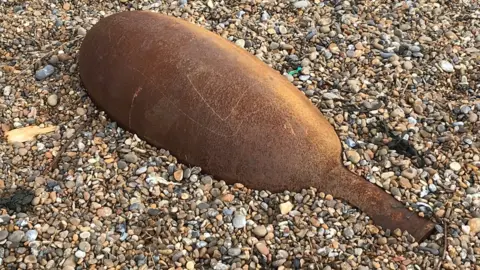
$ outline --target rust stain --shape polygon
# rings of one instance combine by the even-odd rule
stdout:
[[[201,166],[204,171],[230,184],[241,183],[249,188],[277,192],[288,190],[296,192],[311,187],[345,200],[369,215],[376,224],[386,229],[407,231],[420,241],[428,237],[434,229],[434,223],[411,212],[400,202],[380,188],[346,169],[342,163],[342,147],[335,130],[318,109],[283,76],[254,56],[231,42],[194,24],[172,17],[148,11],[130,11],[114,14],[102,19],[90,29],[82,43],[79,56],[80,76],[93,102],[108,114],[111,119],[154,146],[168,149],[186,164]]]

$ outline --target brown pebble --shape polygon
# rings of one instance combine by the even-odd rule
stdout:
[[[269,250],[265,243],[263,241],[259,241],[261,242],[258,242],[255,246],[258,251],[262,254],[264,255],[268,255],[269,254]]]
[[[401,186],[406,189],[411,189],[412,187],[412,185],[408,179],[403,177],[400,177],[399,182],[400,186]]]
[[[180,169],[180,170],[175,171],[174,174],[174,179],[178,181],[182,180],[183,178],[183,170]]]
[[[55,202],[57,198],[57,195],[55,191],[51,191],[53,192],[50,192],[49,196],[53,203],[54,202]]]
[[[444,209],[440,209],[436,211],[435,214],[436,216],[440,218],[444,217],[445,213],[445,210]]]
[[[378,237],[377,243],[381,245],[383,245],[387,244],[387,238],[385,237],[380,237],[379,239]]]
[[[226,194],[222,196],[222,201],[227,202],[232,202],[235,197],[234,195],[230,194]]]

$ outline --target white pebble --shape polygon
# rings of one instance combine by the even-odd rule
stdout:
[[[3,95],[5,96],[9,96],[11,93],[11,86],[5,86],[3,90]]]
[[[460,171],[461,169],[461,165],[457,162],[453,162],[449,164],[451,165],[449,166],[451,170],[456,171]]]
[[[58,103],[58,96],[55,94],[50,95],[47,99],[47,103],[51,106],[56,106]]]
[[[77,250],[75,253],[75,256],[78,258],[83,258],[87,255],[86,254],[85,252],[81,250]]]
[[[77,30],[77,35],[81,36],[85,36],[87,32],[85,28],[81,27],[80,26]]]
[[[244,48],[245,44],[245,40],[241,39],[238,39],[235,43],[236,45],[242,48]]]
[[[286,202],[281,204],[280,205],[280,211],[283,215],[287,214],[293,209],[294,205],[289,201]]]
[[[310,6],[310,2],[308,1],[298,1],[294,3],[294,7],[297,8],[305,8],[309,6]]]
[[[449,62],[445,60],[442,60],[440,63],[441,68],[446,72],[454,72],[454,68],[452,64]]]

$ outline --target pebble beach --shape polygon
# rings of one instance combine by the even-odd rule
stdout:
[[[480,129],[480,3],[475,0],[247,0],[226,1],[206,0],[120,0],[32,1],[0,0],[0,269],[212,269],[216,270],[291,269],[329,270],[334,269],[430,270],[449,269],[480,270],[480,141],[476,139]],[[239,183],[230,185],[204,172],[200,166],[182,164],[166,149],[156,148],[121,128],[93,104],[79,78],[77,58],[82,40],[91,27],[104,17],[127,10],[147,10],[181,18],[210,30],[251,53],[283,75],[317,107],[335,128],[344,148],[342,157],[345,167],[385,190],[416,214],[437,222],[433,235],[419,243],[408,232],[387,230],[375,225],[366,214],[342,200],[312,188],[297,192],[271,193],[265,190],[253,190]]]

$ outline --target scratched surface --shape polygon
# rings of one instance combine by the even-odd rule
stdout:
[[[380,225],[386,228],[407,230],[418,239],[425,237],[433,230],[433,224],[402,208],[402,204],[379,188],[344,169],[341,158],[341,145],[333,128],[316,107],[280,74],[249,53],[221,37],[186,21],[149,12],[124,12],[100,20],[89,32],[83,41],[79,59],[80,75],[93,101],[121,126],[134,133],[153,145],[170,150],[180,161],[187,164],[201,166],[204,171],[230,183],[240,182],[250,188],[278,192],[286,190],[299,191],[304,188],[312,187],[346,200],[367,213]]]

